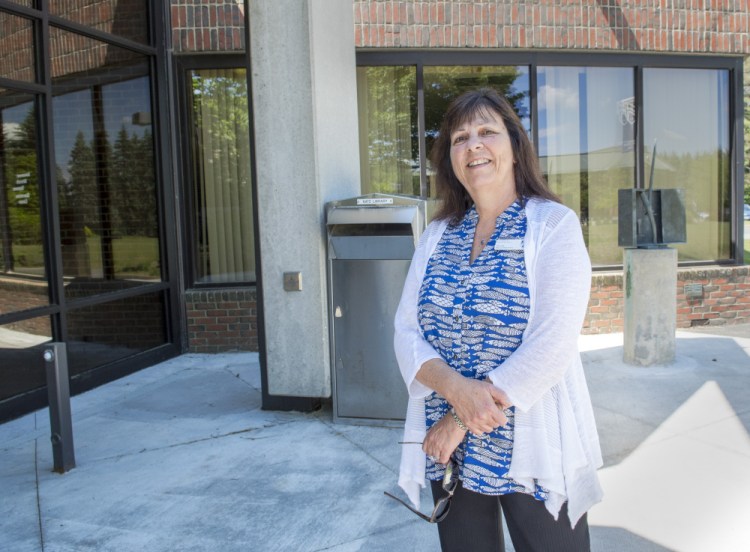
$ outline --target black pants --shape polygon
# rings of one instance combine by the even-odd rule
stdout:
[[[505,517],[511,539],[517,552],[590,552],[589,528],[585,514],[572,530],[567,512],[567,503],[562,506],[557,522],[546,509],[544,503],[527,494],[520,493],[498,496],[489,496],[465,490],[459,481],[447,517],[438,526],[442,552],[501,552],[505,550],[501,512]],[[445,495],[440,481],[432,481],[432,493],[435,500]]]

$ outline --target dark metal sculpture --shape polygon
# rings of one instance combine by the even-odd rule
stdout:
[[[664,248],[670,243],[686,243],[686,223],[683,189],[654,189],[654,171],[656,163],[656,143],[653,150],[648,189],[618,189],[618,245],[622,247],[653,248]]]

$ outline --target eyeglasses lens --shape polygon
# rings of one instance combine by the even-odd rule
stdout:
[[[458,481],[458,477],[456,471],[456,464],[452,461],[447,464],[442,482],[442,486],[447,494],[436,502],[433,512],[432,519],[438,522],[442,521],[447,515],[449,511],[452,497],[457,487]]]
[[[414,508],[409,504],[385,491],[384,494],[400,503],[426,521],[433,523],[442,521],[447,515],[450,509],[451,500],[458,484],[457,466],[452,460],[446,467],[445,473],[443,478],[442,485],[447,494],[441,498],[436,502],[431,516],[429,517]]]
[[[431,517],[431,521],[436,522],[440,522],[446,517],[449,512],[451,503],[452,495],[448,495],[438,500],[435,506],[433,513]]]

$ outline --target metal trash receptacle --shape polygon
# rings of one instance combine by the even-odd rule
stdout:
[[[329,311],[331,350],[333,362],[333,421],[367,424],[397,422],[404,419],[408,397],[393,350],[393,322],[407,272],[418,240],[426,225],[432,201],[409,196],[371,194],[329,203],[327,207]]]

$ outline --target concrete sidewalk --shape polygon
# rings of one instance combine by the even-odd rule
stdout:
[[[46,409],[0,426],[0,550],[15,551],[380,551],[438,551],[437,530],[382,495],[384,490],[396,491],[400,430],[396,428],[332,424],[330,407],[311,414],[260,411],[260,381],[257,354],[185,355],[73,398],[73,419],[77,468],[64,475],[53,474]],[[635,368],[622,363],[622,335],[582,336],[581,342],[605,457],[601,474],[606,499],[589,514],[594,551],[750,551],[750,326],[725,331],[735,337],[702,332],[678,332],[677,361],[669,367]]]

